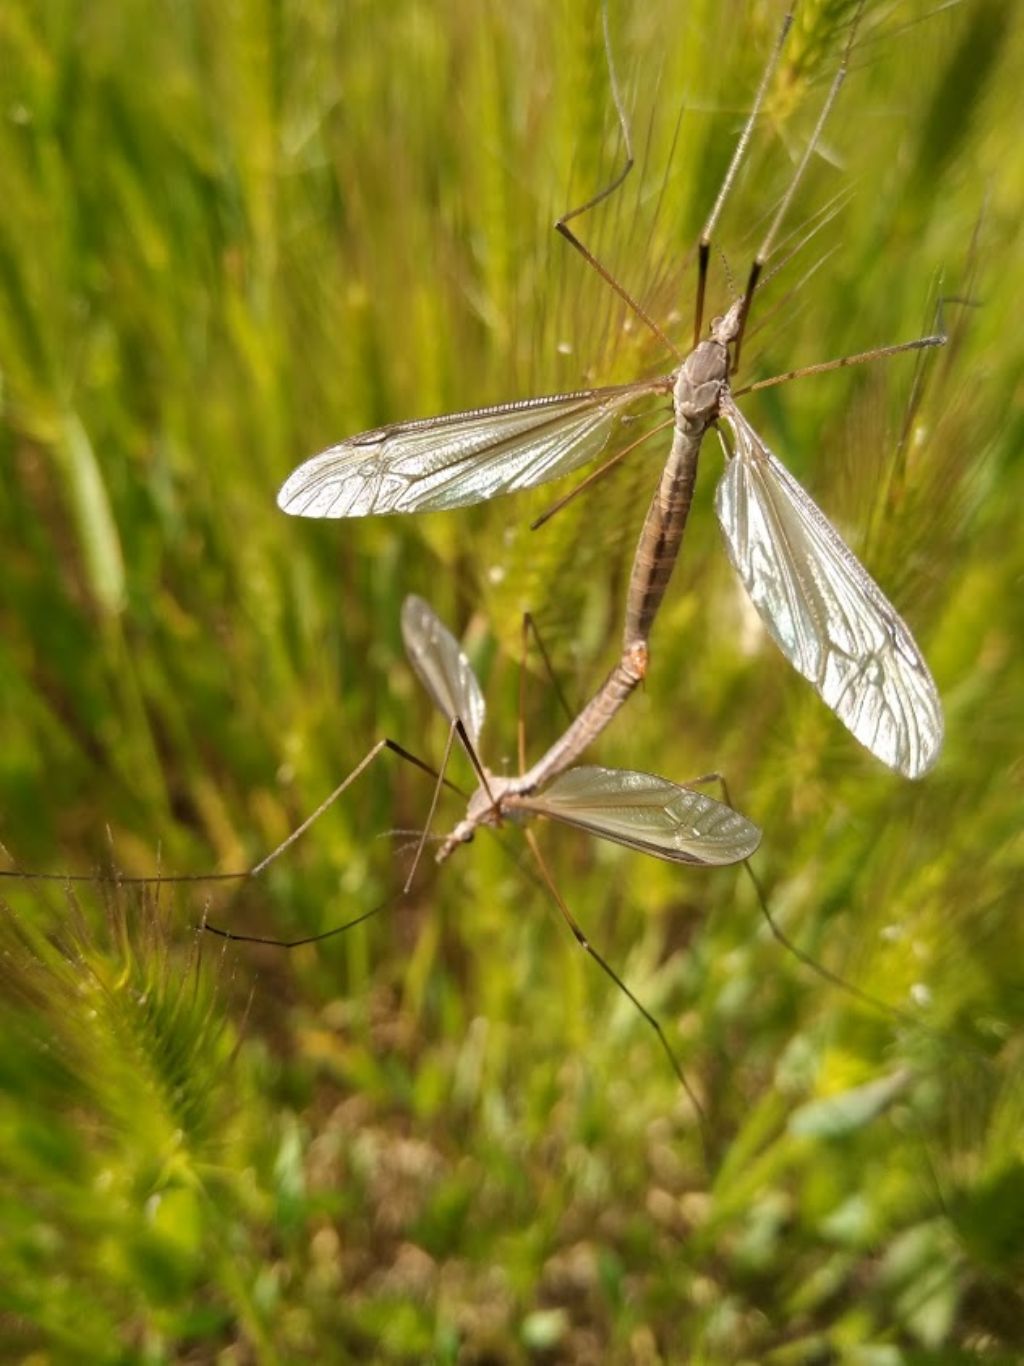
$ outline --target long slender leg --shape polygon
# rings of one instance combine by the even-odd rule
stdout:
[[[389,739],[378,742],[345,780],[288,839],[252,870],[252,876],[260,872],[311,825],[373,761],[387,747],[436,778],[426,822],[418,841],[411,867],[400,892],[350,921],[326,931],[292,940],[286,940],[235,933],[204,921],[203,928],[209,933],[231,940],[269,945],[289,949],[326,940],[366,921],[409,893],[429,835],[442,787],[447,786],[465,796],[445,775],[455,737],[458,735],[473,757],[472,747],[461,722],[457,718],[451,723],[440,770],[435,770]]]
[[[431,829],[457,730],[457,722],[453,721],[450,725],[441,765],[434,788],[428,813],[403,890],[403,896],[409,892]]]
[[[526,771],[526,749],[525,718],[527,663],[530,634],[532,634],[546,669],[549,681],[562,708],[565,712],[571,727],[577,714],[568,702],[554,668],[546,647],[531,613],[527,611],[523,613],[521,652],[520,656],[517,731],[517,744],[519,776],[523,776]]]
[[[456,718],[454,724],[456,732],[476,772],[482,787],[493,805],[498,806],[489,782],[487,773],[461,719]]]
[[[520,656],[517,719],[517,746],[518,772],[521,777],[526,769],[525,705],[526,701],[526,683],[529,623],[532,619],[529,612],[524,612],[522,622],[521,652]]]
[[[764,887],[754,870],[749,859],[745,859],[742,866],[755,891],[761,912],[775,940],[802,964],[810,969],[821,979],[875,1010],[906,1023],[916,1023],[910,1014],[857,987],[818,962],[793,942],[780,927],[772,913]],[[703,785],[716,784],[720,787],[724,802],[729,806],[733,805],[727,781],[721,773],[713,772],[691,780],[685,786],[692,787]]]
[[[519,771],[521,776],[525,771],[525,710],[527,663],[530,635],[532,635],[546,671],[549,683],[570,723],[576,715],[576,710],[569,703],[556,673],[548,651],[532,614],[527,610],[523,615],[522,626],[522,644],[520,662],[518,723],[517,728]]]
[[[794,943],[781,928],[772,914],[764,887],[748,860],[743,863],[744,869],[755,891],[762,914],[775,940],[801,963],[812,971],[825,982],[873,1009],[904,1023],[916,1023],[912,1015],[849,982],[820,963]]]
[[[736,398],[749,393],[786,383],[792,380],[886,358],[900,353],[945,345],[948,339],[943,332],[900,343],[874,348],[870,350],[795,369],[751,384],[732,391],[732,396]]]
[[[467,795],[461,788],[392,739],[384,738],[376,743],[325,800],[271,852],[250,868],[236,871],[193,874],[167,874],[145,875],[53,873],[18,869],[0,869],[0,877],[14,880],[77,884],[133,886],[209,882],[240,881],[258,876],[306,832],[386,748],[463,797]]]
[[[399,893],[349,921],[325,931],[291,940],[286,940],[229,931],[210,922],[204,918],[199,926],[204,932],[229,941],[251,943],[289,950],[295,948],[324,941],[341,934],[354,927],[367,921],[396,902],[405,894],[404,890]]]
[[[202,924],[204,931],[224,939],[290,949],[332,938],[371,918],[408,893],[436,805],[441,785],[455,787],[445,778],[445,768],[451,747],[451,735],[455,732],[453,725],[441,770],[434,769],[389,738],[379,740],[349,774],[301,825],[268,855],[248,872],[240,875],[245,878],[257,876],[309,829],[384,750],[388,749],[436,779],[434,794],[427,823],[410,873],[401,891],[397,894],[351,920],[329,930],[291,940],[233,932],[211,923],[204,917]]]
[[[532,634],[546,669],[550,683],[571,724],[576,714],[568,703],[539,630],[531,613],[527,611],[523,613],[519,679],[519,689],[517,727],[517,751],[519,774],[521,778],[526,770],[526,745],[525,722],[527,667],[530,634]]]
[[[643,1004],[599,952],[592,945],[572,914],[557,887],[542,855],[533,831],[525,829],[525,836],[547,887],[579,947],[591,957],[633,1005],[655,1033],[678,1079],[695,1110],[706,1157],[709,1151],[705,1113],[682,1068],[659,1021]]]
[[[674,425],[674,415],[653,427],[620,450],[589,474],[531,523],[530,530],[537,530],[584,491],[612,470],[626,456],[655,435]]]
[[[700,339],[712,237],[726,199],[732,187],[749,143],[772,76],[776,68],[787,36],[793,21],[793,7],[786,14],[765,68],[748,117],[745,123],[717,197],[702,231],[698,245],[698,282],[694,324],[693,345],[697,345]]]
[[[112,873],[57,873],[34,870],[24,870],[16,867],[8,869],[0,869],[0,877],[14,881],[101,885],[114,884],[122,886],[153,885],[169,882],[174,883],[229,881],[242,879],[250,875],[250,870],[197,874],[129,876]]]
[[[363,773],[385,748],[400,749],[388,739],[379,740],[342,782],[331,793],[286,839],[250,870],[248,876],[254,877],[259,875],[305,833],[338,799],[355,780]]]
[[[611,92],[625,147],[624,166],[610,183],[585,202],[562,215],[555,224],[555,229],[570,243],[677,360],[681,358],[679,351],[644,308],[594,255],[567,224],[594,208],[615,193],[625,181],[634,165],[634,158],[629,123],[626,116],[611,48],[607,0],[602,1],[602,23]]]

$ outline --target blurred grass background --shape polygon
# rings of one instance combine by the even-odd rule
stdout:
[[[753,626],[721,547],[710,501],[720,457],[710,441],[682,561],[656,631],[650,684],[591,757],[684,778],[718,767],[766,839],[754,862],[780,923],[808,953],[911,1018],[870,1010],[810,974],[770,938],[742,870],[681,871],[557,830],[540,832],[565,896],[595,943],[662,1018],[710,1118],[710,1170],[690,1110],[648,1029],[569,942],[532,883],[483,838],[386,914],[332,942],[290,953],[217,944],[193,931],[203,912],[244,932],[299,936],[368,910],[402,883],[401,830],[423,821],[430,784],[386,758],[256,885],[152,895],[5,883],[0,1111],[0,1351],[30,1361],[915,1362],[1016,1361],[1024,1348],[1021,1030],[1022,375],[1019,102],[1024,34],[1001,0],[868,4],[852,72],[789,222],[804,227],[839,195],[838,211],[759,296],[743,367],[747,379],[929,331],[938,293],[970,297],[978,307],[948,306],[946,350],[805,381],[744,400],[748,416],[849,537],[916,631],[947,703],[947,747],[923,783],[900,782],[865,755]],[[0,365],[2,369],[0,831],[11,868],[197,872],[250,865],[286,834],[384,733],[437,760],[445,736],[400,654],[399,604],[418,590],[467,641],[488,693],[487,761],[513,763],[519,614],[537,612],[570,695],[583,701],[616,655],[629,553],[666,444],[657,440],[539,534],[526,529],[550,493],[432,518],[323,525],[285,519],[273,504],[277,484],[302,456],[371,424],[669,369],[550,224],[613,175],[619,153],[596,4],[376,3],[46,5],[11,0],[0,13]],[[612,29],[641,165],[622,193],[579,225],[582,235],[685,346],[691,324],[694,245],[782,14],[779,3],[612,4]],[[804,3],[713,258],[712,308],[725,304],[786,181],[830,81],[852,5]],[[539,672],[527,716],[534,755],[563,721]]]

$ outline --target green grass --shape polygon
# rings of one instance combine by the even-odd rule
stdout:
[[[719,457],[711,440],[681,563],[657,626],[650,681],[592,756],[682,779],[717,767],[766,837],[754,864],[786,933],[833,971],[912,1017],[875,1012],[822,982],[772,941],[742,870],[677,870],[556,829],[539,831],[561,888],[595,943],[662,1018],[707,1111],[713,1151],[704,1163],[692,1112],[645,1025],[572,945],[535,886],[483,837],[367,926],[292,955],[197,936],[201,915],[251,933],[301,936],[368,910],[400,886],[406,864],[382,832],[423,822],[431,786],[387,757],[257,884],[143,895],[5,883],[0,1122],[0,1349],[8,1359],[103,1362],[356,1360],[857,1363],[1015,1361],[1024,1347],[1021,990],[1022,404],[1019,103],[1024,35],[1002,0],[973,0],[937,13],[914,1],[869,7],[850,78],[789,221],[796,228],[841,193],[842,209],[764,289],[743,363],[748,379],[929,331],[938,293],[974,300],[947,306],[946,350],[805,381],[743,400],[748,416],[846,534],[912,625],[944,693],[948,741],[937,769],[918,785],[898,780],[865,755],[750,623],[710,506]],[[373,423],[665,370],[666,360],[550,226],[614,173],[618,146],[595,5],[388,4],[36,6],[13,0],[0,13],[0,367],[1,371],[0,838],[17,868],[194,872],[248,866],[293,829],[382,734],[439,760],[445,733],[401,656],[401,598],[418,590],[466,640],[490,699],[484,757],[514,763],[519,617],[536,611],[572,699],[584,700],[615,657],[630,549],[665,446],[652,441],[618,475],[536,535],[526,529],[550,492],[436,517],[321,525],[286,519],[273,504],[278,483],[304,454]],[[613,5],[614,34],[641,164],[621,194],[578,225],[585,238],[684,344],[692,312],[693,248],[780,17],[778,4]],[[851,3],[803,4],[749,162],[726,209],[718,246],[739,279],[828,88]],[[527,730],[536,755],[564,723],[539,671],[532,677]],[[730,297],[721,254],[714,255],[712,308]]]

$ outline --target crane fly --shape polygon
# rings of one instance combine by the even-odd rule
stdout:
[[[556,757],[512,778],[488,770],[479,759],[479,742],[487,711],[482,690],[463,648],[422,598],[410,595],[402,605],[401,628],[408,659],[437,708],[449,722],[448,741],[427,820],[404,888],[408,892],[429,831],[454,739],[457,734],[473,764],[480,783],[469,799],[465,816],[442,841],[435,859],[442,864],[482,828],[498,829],[506,821],[524,825],[530,818],[544,818],[669,862],[703,866],[723,866],[745,861],[760,844],[761,830],[729,806],[693,789],[646,772],[591,766],[569,767],[568,748],[555,745]],[[628,999],[652,1029],[703,1125],[703,1111],[659,1022],[588,939],[558,889],[531,830],[524,831],[544,883],[575,940]]]
[[[828,983],[888,1015],[906,1021],[905,1013],[839,977],[792,942],[774,918],[760,883],[747,861],[760,845],[761,830],[725,801],[718,801],[695,789],[697,785],[719,777],[714,774],[685,786],[646,771],[572,765],[572,757],[583,746],[560,737],[530,769],[525,764],[523,731],[520,723],[520,773],[510,778],[484,767],[477,752],[487,713],[483,692],[464,649],[423,599],[410,595],[402,605],[401,628],[408,659],[433,702],[450,725],[441,768],[434,768],[389,737],[377,741],[322,803],[276,847],[248,870],[228,872],[147,875],[50,873],[0,868],[0,879],[82,884],[111,884],[120,887],[247,881],[258,878],[310,829],[386,749],[434,779],[433,796],[407,877],[398,894],[333,928],[289,940],[229,930],[202,918],[201,929],[224,939],[290,949],[325,941],[365,922],[409,894],[430,832],[442,787],[467,797],[445,774],[456,737],[472,761],[480,783],[468,797],[465,815],[440,842],[435,861],[444,863],[482,828],[497,832],[506,822],[521,826],[546,888],[575,940],[625,996],[653,1030],[703,1124],[702,1111],[660,1023],[588,939],[555,884],[528,822],[535,818],[546,819],[672,863],[709,867],[745,864],[771,934],[789,952]],[[521,689],[525,679],[525,651],[521,667]]]
[[[401,622],[403,639],[410,664],[450,727],[441,768],[435,769],[390,738],[378,740],[327,798],[271,852],[251,868],[240,872],[142,877],[33,873],[18,869],[0,870],[2,878],[71,883],[111,883],[128,886],[242,880],[258,877],[311,827],[386,749],[435,778],[433,797],[400,897],[409,894],[428,837],[442,787],[460,791],[445,775],[456,737],[467,751],[480,782],[468,799],[466,814],[440,842],[435,861],[444,863],[481,828],[497,830],[507,822],[521,826],[535,818],[546,819],[672,863],[710,867],[742,863],[758,848],[760,829],[725,803],[692,788],[647,772],[594,766],[570,767],[565,746],[514,778],[496,774],[482,765],[477,751],[487,712],[481,687],[464,649],[424,600],[410,595],[403,604]],[[675,1072],[700,1114],[700,1106],[659,1022],[587,938],[555,884],[531,829],[524,832],[544,883],[576,941],[629,1000],[655,1032]],[[394,902],[395,897],[330,930],[290,940],[233,932],[203,920],[202,929],[223,938],[287,948],[323,941],[362,923]]]
[[[621,658],[579,718],[580,733],[566,737],[570,748],[608,723],[648,671],[650,633],[677,558],[692,498],[700,446],[708,429],[728,427],[733,439],[716,495],[716,510],[731,561],[766,628],[785,656],[862,744],[893,770],[912,779],[925,774],[938,757],[943,735],[942,709],[936,686],[907,625],[816,504],[773,454],[735,404],[735,395],[811,373],[944,343],[941,333],[806,367],[733,391],[731,385],[754,292],[786,212],[845,76],[860,9],[817,124],[752,265],[745,290],[699,341],[712,233],[746,148],[792,20],[792,9],[786,16],[700,243],[694,347],[670,374],[620,385],[536,398],[385,426],[350,437],[305,461],[285,480],[277,505],[288,514],[312,518],[345,518],[454,509],[555,481],[596,459],[637,403],[671,398],[673,416],[640,439],[672,427],[672,447],[637,546],[630,581]],[[612,93],[626,148],[626,167],[612,184],[555,226],[669,348],[676,350],[658,326],[580,241],[567,223],[618,189],[633,163],[629,132],[612,60],[605,7],[603,14]],[[583,481],[590,483],[641,442],[633,442]]]
[[[469,800],[466,815],[440,845],[436,860],[443,863],[462,843],[469,842],[481,826],[499,827],[506,819],[519,823],[532,816],[544,817],[667,861],[699,865],[727,865],[743,861],[757,849],[761,831],[732,808],[697,791],[645,772],[590,766],[569,767],[567,762],[542,762],[517,777],[498,776],[479,761],[479,741],[486,713],[481,687],[461,646],[423,599],[409,595],[402,607],[402,634],[410,662],[437,707],[462,740],[478,774],[480,784]]]

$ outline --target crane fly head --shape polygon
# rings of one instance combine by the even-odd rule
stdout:
[[[500,827],[503,817],[502,800],[506,790],[510,785],[510,779],[497,777],[485,770],[486,785],[482,783],[471,796],[465,816],[445,839],[437,853],[436,860],[439,864],[445,862],[460,845],[471,842],[480,826]]]
[[[739,335],[747,301],[745,296],[740,296],[733,303],[724,315],[712,319],[710,326],[710,335],[713,341],[725,346],[735,341]]]

